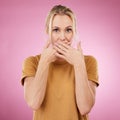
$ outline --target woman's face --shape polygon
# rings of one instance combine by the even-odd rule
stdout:
[[[73,36],[73,23],[70,17],[66,15],[57,15],[55,16],[54,16],[52,24],[51,35],[52,42],[53,44],[58,41],[62,41],[67,44],[70,45],[71,45]]]

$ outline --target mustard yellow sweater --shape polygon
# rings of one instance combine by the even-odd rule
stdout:
[[[81,116],[78,110],[76,102],[75,91],[75,77],[74,70],[73,66],[68,63],[69,62],[63,61],[65,62],[54,62],[50,64],[48,78],[47,87],[45,97],[43,102],[41,106],[38,111],[32,111],[34,112],[33,116],[33,120],[88,120],[88,116],[87,115],[83,116]],[[40,59],[40,55],[36,55],[38,56],[33,56],[26,58],[23,65],[22,74],[22,78],[21,82],[23,86],[24,84],[24,78],[26,77],[35,76],[37,69],[38,64]],[[91,56],[84,56],[85,60],[86,67],[88,78],[88,80],[90,80],[94,82],[98,85],[98,78],[97,63],[95,58]]]

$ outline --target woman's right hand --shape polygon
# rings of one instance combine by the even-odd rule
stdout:
[[[56,50],[52,48],[54,47],[51,46],[51,42],[52,41],[48,40],[41,54],[41,58],[40,61],[43,61],[49,63],[54,62],[56,59],[56,55],[55,57]]]

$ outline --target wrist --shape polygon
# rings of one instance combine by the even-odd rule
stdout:
[[[46,66],[50,64],[47,59],[43,59],[41,58],[39,62],[39,64],[43,65],[44,66],[45,65]]]
[[[73,67],[74,65],[74,69],[80,69],[81,67],[81,65],[79,64],[74,64]]]
[[[85,62],[83,61],[78,62],[80,63],[76,63],[72,66],[74,66],[74,68],[81,68],[86,67],[85,64]]]

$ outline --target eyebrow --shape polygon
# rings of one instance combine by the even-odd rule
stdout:
[[[51,28],[61,28],[58,26],[54,26]],[[67,28],[72,28],[72,26],[66,26],[68,27],[64,27]]]

